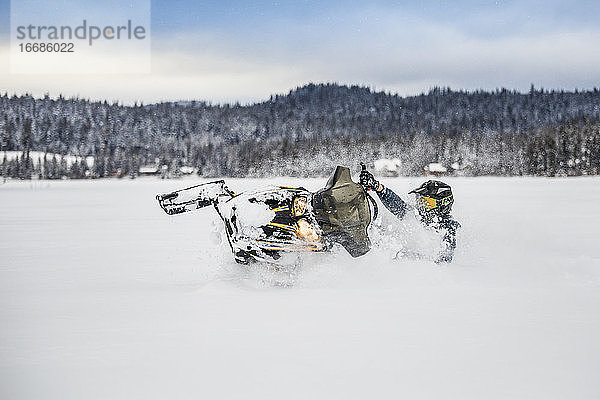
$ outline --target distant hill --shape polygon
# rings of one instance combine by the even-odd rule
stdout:
[[[375,158],[400,158],[402,174],[420,174],[426,162],[467,165],[469,174],[514,174],[573,175],[598,173],[598,129],[600,118],[600,91],[550,91],[532,88],[527,94],[503,89],[493,91],[454,91],[448,88],[437,88],[417,96],[403,97],[362,87],[331,84],[309,84],[263,102],[250,105],[212,105],[202,101],[180,102],[127,106],[77,99],[0,96],[0,151],[33,151],[94,157],[92,176],[109,176],[115,171],[135,175],[141,166],[153,163],[164,164],[175,170],[184,165],[196,167],[200,174],[207,176],[319,175],[325,174],[336,163],[356,164],[360,161],[372,162]],[[17,168],[5,164],[0,171],[5,176],[30,176],[28,163],[21,162]]]

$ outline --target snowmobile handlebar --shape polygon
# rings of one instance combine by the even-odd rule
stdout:
[[[365,190],[365,193],[367,198],[370,202],[372,204],[373,210],[373,215],[372,220],[376,219],[379,213],[378,206],[374,198]],[[364,162],[360,162],[361,172],[366,171],[367,171],[367,168],[365,163]]]
[[[379,213],[378,206],[375,200],[369,193],[365,191],[366,196],[367,198],[371,203],[373,207],[373,214],[372,221],[374,221],[377,217]]]

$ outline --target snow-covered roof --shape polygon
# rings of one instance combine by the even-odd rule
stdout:
[[[153,174],[158,172],[158,166],[143,166],[139,168],[139,173],[142,174]]]
[[[192,174],[194,171],[194,167],[190,166],[181,166],[179,169],[179,171],[183,174]]]
[[[445,167],[440,163],[430,163],[425,168],[424,167],[425,171],[435,173],[445,173],[447,172],[447,168]]]
[[[384,159],[379,159],[374,161],[374,166],[376,171],[387,171],[392,172],[397,171],[400,166],[401,166],[401,162],[400,159],[396,158],[390,159],[382,158]]]

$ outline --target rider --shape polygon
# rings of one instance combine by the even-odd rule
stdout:
[[[456,245],[456,231],[461,225],[449,215],[454,201],[451,187],[443,182],[435,180],[429,180],[408,193],[414,193],[416,198],[416,207],[420,221],[425,226],[431,228],[442,235],[443,249],[434,261],[437,263],[451,263]],[[400,219],[404,218],[408,210],[413,208],[390,189],[381,184],[374,176],[363,167],[360,177],[360,184],[367,190],[374,190],[386,208],[393,214]]]

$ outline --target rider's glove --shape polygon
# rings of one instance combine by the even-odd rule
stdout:
[[[365,169],[361,171],[360,176],[360,183],[364,188],[366,190],[372,190],[376,191],[380,188],[380,184],[371,173]]]

